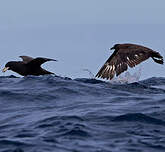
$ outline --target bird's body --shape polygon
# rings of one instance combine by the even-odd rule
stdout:
[[[151,57],[156,63],[163,64],[163,57],[157,52],[151,49],[140,45],[134,44],[117,44],[110,48],[115,50],[113,53],[105,63],[96,75],[96,77],[104,78],[108,79],[112,79],[115,75],[116,73],[116,76],[120,75],[120,74],[128,69],[128,66],[132,68],[133,67],[137,65]]]
[[[24,60],[22,61],[11,61],[6,64],[4,70],[3,68],[3,72],[8,71],[6,70],[11,70],[23,76],[32,75],[38,76],[40,75],[51,74],[55,74],[46,70],[41,67],[42,64],[48,61],[55,61],[57,60],[46,58],[40,58],[42,57],[34,58],[26,56],[19,56]]]

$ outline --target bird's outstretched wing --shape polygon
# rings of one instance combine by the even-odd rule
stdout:
[[[46,58],[39,57],[37,58],[36,58],[27,63],[27,65],[34,66],[40,66],[44,63],[48,61],[57,61],[57,60]]]
[[[133,67],[138,64],[139,64],[150,57],[151,51],[151,50],[143,48],[132,48],[128,49],[119,49],[116,53],[116,51],[112,54],[99,71],[96,75],[96,77],[104,78],[108,79],[112,79],[116,73],[116,76],[120,75],[120,74],[128,69],[128,66],[132,68]]]
[[[34,58],[27,56],[18,56],[24,61],[22,62],[27,63],[33,60]]]

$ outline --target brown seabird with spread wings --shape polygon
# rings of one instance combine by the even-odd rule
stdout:
[[[120,74],[128,69],[128,66],[132,68],[151,57],[155,62],[159,64],[163,64],[163,57],[157,52],[151,49],[140,45],[134,44],[115,44],[111,49],[111,50],[113,49],[115,50],[113,53],[105,63],[96,75],[96,77],[104,78],[109,79],[111,80],[115,75],[116,73],[116,76],[120,75]]]
[[[48,61],[55,61],[57,60],[46,58],[40,57],[34,58],[27,56],[20,56],[20,59],[21,57],[23,61],[11,61],[6,64],[4,70],[3,68],[3,72],[6,72],[7,70],[11,70],[23,76],[32,75],[38,76],[40,75],[51,74],[55,74],[46,70],[41,67],[42,64]]]

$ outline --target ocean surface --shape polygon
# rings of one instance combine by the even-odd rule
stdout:
[[[19,78],[12,76],[0,76],[0,152],[165,152],[165,78],[150,78],[142,81],[131,83],[112,83],[100,80],[83,78],[74,79],[51,76],[38,76],[40,77],[30,76]]]

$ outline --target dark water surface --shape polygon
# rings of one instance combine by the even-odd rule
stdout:
[[[68,78],[63,78],[51,76],[35,77],[30,76],[22,78],[11,77],[0,77],[0,151],[3,152],[151,152],[165,152],[165,78],[153,78],[129,84],[115,84],[93,79],[76,79],[72,80]]]

